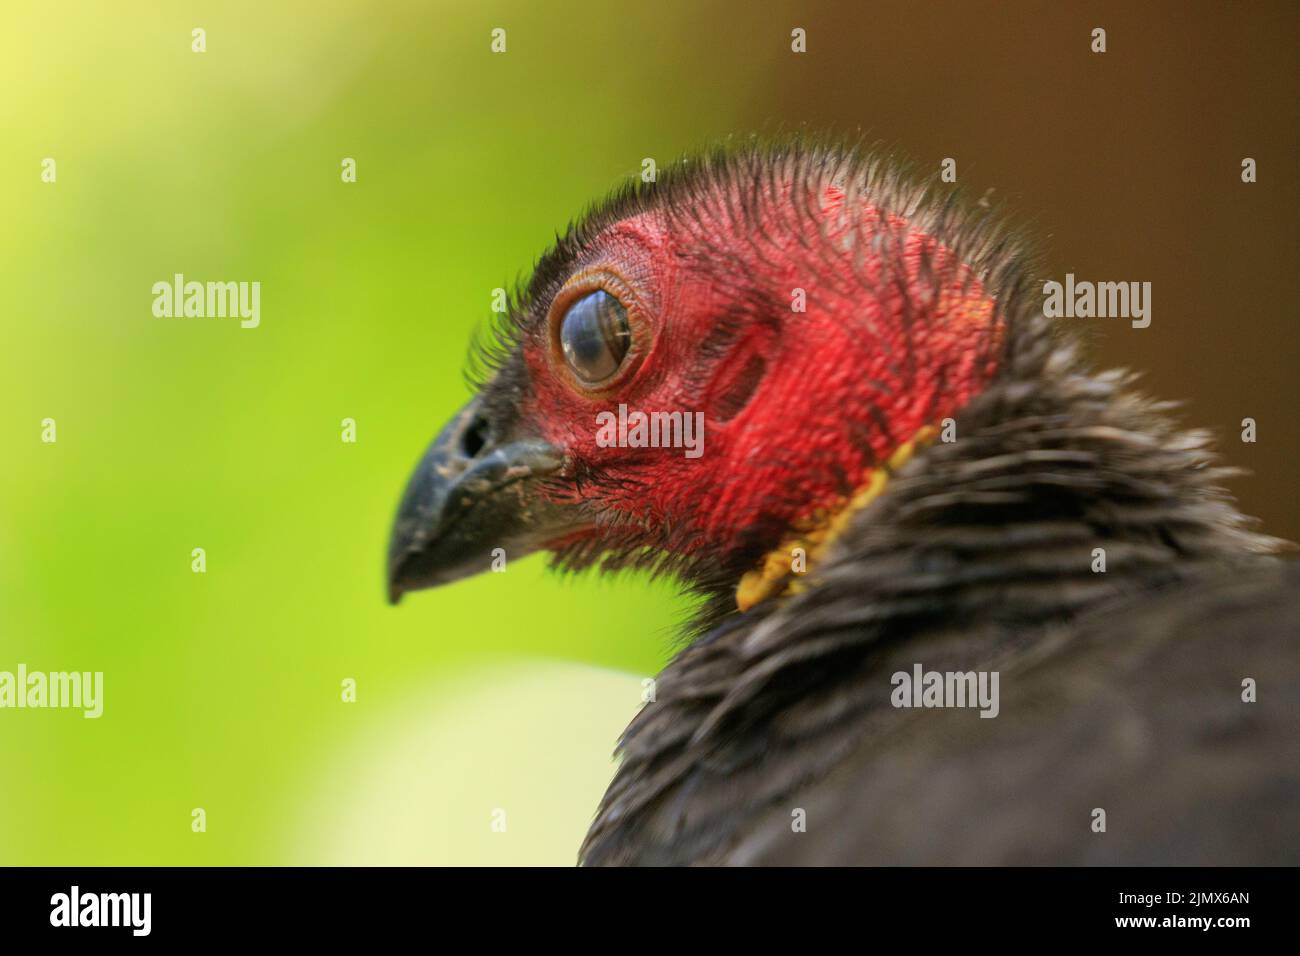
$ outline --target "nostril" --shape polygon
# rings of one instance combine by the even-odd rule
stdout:
[[[461,443],[464,454],[470,458],[476,457],[488,443],[490,438],[490,428],[486,419],[480,416],[476,416],[466,428],[462,435]]]

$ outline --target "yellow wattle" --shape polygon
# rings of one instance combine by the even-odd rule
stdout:
[[[820,510],[801,523],[803,527],[795,534],[788,537],[776,548],[766,554],[759,567],[746,573],[737,587],[736,604],[743,613],[769,597],[798,593],[803,587],[797,576],[807,572],[807,568],[820,559],[847,527],[852,518],[880,495],[891,476],[911,458],[917,448],[929,444],[938,432],[933,426],[924,426],[913,438],[896,449],[886,462],[870,472],[865,484],[836,508]],[[793,557],[796,548],[801,549],[807,562],[803,572],[795,571]]]

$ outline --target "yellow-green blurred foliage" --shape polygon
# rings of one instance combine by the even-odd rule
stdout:
[[[513,283],[571,216],[641,164],[742,126],[747,82],[705,83],[744,75],[745,50],[718,51],[699,28],[695,6],[577,4],[281,3],[41,3],[6,3],[0,42],[0,217],[5,298],[0,366],[0,667],[105,672],[105,716],[89,721],[74,711],[0,711],[0,864],[84,864],[470,861],[489,825],[492,795],[431,803],[425,837],[359,811],[466,791],[468,774],[509,784],[513,824],[484,862],[571,861],[608,774],[615,736],[640,703],[640,676],[652,674],[671,651],[673,628],[687,610],[667,585],[553,577],[536,557],[491,575],[385,606],[381,572],[389,522],[407,474],[435,430],[468,395],[460,374],[471,329],[489,315],[492,289]],[[242,330],[235,319],[153,318],[151,285],[180,272],[190,279],[262,282],[261,327]],[[556,679],[554,692],[503,693],[491,677],[514,655],[589,662],[630,676]],[[445,746],[404,775],[382,772],[410,735],[434,734]],[[427,856],[365,849],[359,835],[384,831],[376,847],[432,847]],[[553,774],[538,778],[537,747],[554,748]],[[468,686],[507,711],[487,721]],[[676,82],[685,64],[712,64],[696,83]],[[507,54],[490,53],[490,30],[507,28]],[[448,681],[458,684],[457,706],[434,707]],[[340,702],[342,678],[358,681],[358,703]],[[57,444],[40,443],[40,422],[57,420]],[[194,547],[207,549],[207,574],[190,572]],[[342,418],[357,420],[357,444],[340,441]],[[342,158],[356,158],[357,183],[341,182]],[[190,832],[194,807],[207,810],[207,833]],[[193,28],[206,29],[207,52],[191,52]],[[40,181],[44,158],[56,159],[57,182]]]

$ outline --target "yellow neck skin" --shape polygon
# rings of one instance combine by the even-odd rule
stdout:
[[[799,593],[804,587],[797,577],[807,572],[807,568],[822,558],[856,515],[882,493],[890,477],[909,460],[917,449],[932,442],[938,430],[931,426],[925,426],[910,440],[898,448],[883,465],[872,470],[865,485],[835,509],[819,511],[807,519],[802,530],[786,538],[780,545],[765,556],[759,567],[746,573],[737,587],[736,604],[743,613],[769,597]],[[795,571],[796,549],[800,549],[805,561],[805,568]]]

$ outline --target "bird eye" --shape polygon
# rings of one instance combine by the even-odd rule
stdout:
[[[625,307],[617,298],[603,290],[596,290],[577,300],[568,310],[559,328],[559,340],[567,364],[584,384],[596,384],[609,378],[617,371],[628,351],[631,343],[631,332]]]

